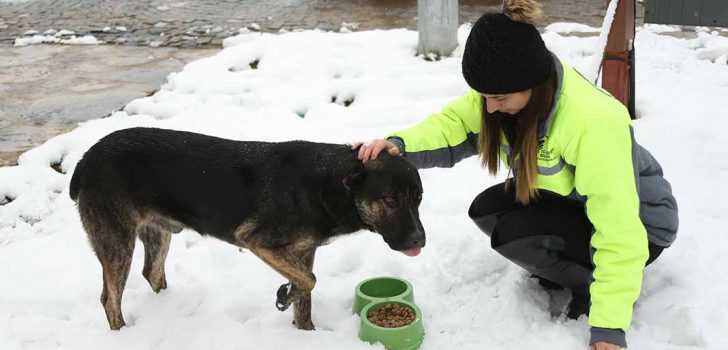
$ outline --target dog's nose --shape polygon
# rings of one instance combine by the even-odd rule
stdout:
[[[407,247],[424,247],[426,242],[426,238],[424,234],[425,233],[419,233],[412,235],[406,239],[405,243]]]

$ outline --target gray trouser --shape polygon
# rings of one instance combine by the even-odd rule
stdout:
[[[515,200],[514,185],[506,191],[502,183],[487,189],[474,199],[469,210],[469,215],[480,229],[491,238],[491,247],[501,255],[537,276],[572,290],[576,294],[588,296],[588,288],[592,279],[592,271],[590,238],[594,228],[587,217],[582,203],[545,191],[540,191],[539,197],[527,205],[522,205]],[[647,263],[651,263],[662,251],[661,247],[649,244],[650,257]]]

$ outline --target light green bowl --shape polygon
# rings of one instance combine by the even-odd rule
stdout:
[[[424,329],[420,310],[414,303],[403,300],[395,300],[393,301],[383,301],[372,303],[364,307],[360,313],[361,323],[358,335],[360,339],[372,343],[381,342],[388,350],[414,350],[419,348],[423,342],[424,334]],[[369,311],[377,309],[389,303],[393,303],[409,307],[414,310],[416,316],[414,321],[406,326],[394,328],[381,327],[374,324],[369,321],[367,315]]]
[[[365,280],[359,283],[356,287],[353,308],[353,313],[359,314],[364,307],[369,304],[375,302],[399,300],[414,302],[414,297],[412,285],[407,281],[401,278],[384,276],[385,277],[376,277]]]

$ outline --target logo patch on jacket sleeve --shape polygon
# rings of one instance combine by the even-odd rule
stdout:
[[[551,161],[555,159],[554,155],[552,154],[553,150],[553,148],[549,149],[547,149],[546,144],[548,138],[547,136],[542,138],[538,141],[537,152],[537,158],[538,160],[547,161]]]

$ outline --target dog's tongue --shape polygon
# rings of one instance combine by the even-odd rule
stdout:
[[[421,251],[421,249],[420,247],[417,247],[413,248],[405,250],[401,250],[399,251],[406,255],[412,257],[419,255]]]

